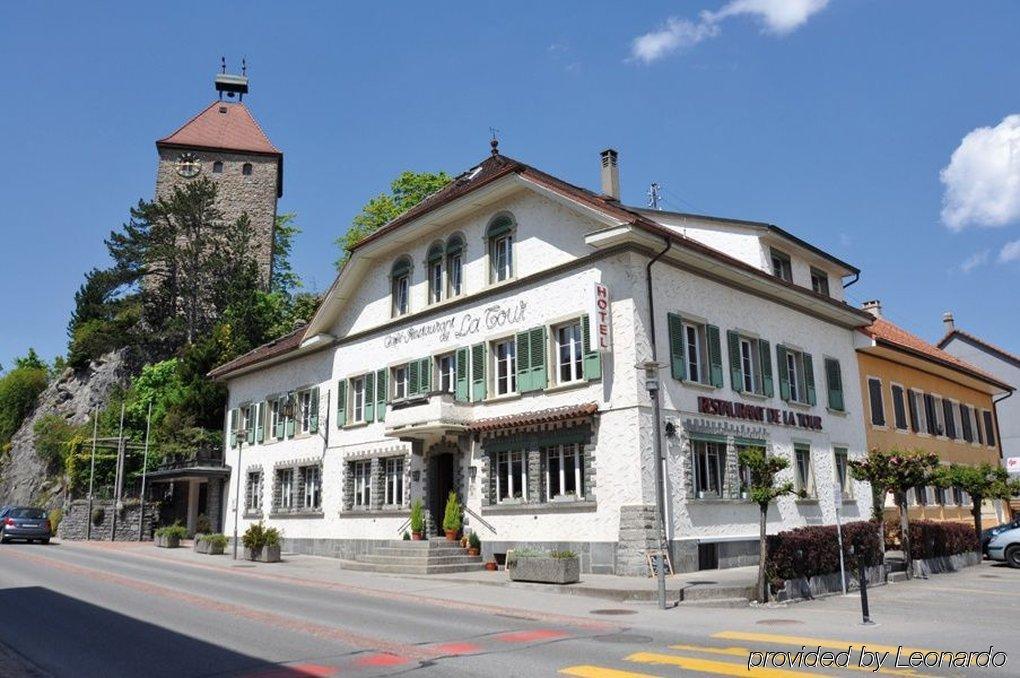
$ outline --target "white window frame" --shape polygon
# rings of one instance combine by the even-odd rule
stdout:
[[[760,351],[760,347],[757,340],[753,338],[740,335],[738,337],[740,355],[741,375],[742,385],[744,392],[751,393],[760,393],[762,389],[759,384],[757,359]]]
[[[516,374],[517,359],[516,352],[516,336],[511,336],[491,341],[493,393],[498,397],[517,393]],[[509,346],[508,354],[500,358],[499,352],[501,346]],[[505,367],[508,374],[500,376],[500,367]]]
[[[404,457],[389,457],[383,459],[384,479],[384,505],[389,506],[402,506],[404,502],[405,483],[404,482]]]
[[[428,264],[428,270],[429,304],[439,303],[443,300],[445,287],[444,280],[445,279],[444,272],[443,259],[440,258]]]
[[[371,460],[356,460],[351,463],[351,471],[353,475],[353,488],[354,494],[352,504],[353,508],[366,509],[370,508],[371,502],[371,468],[372,464]]]
[[[315,465],[301,467],[301,471],[304,488],[302,502],[302,508],[309,510],[314,510],[321,509],[321,468]]]
[[[695,495],[698,499],[722,497],[725,479],[726,444],[721,442],[698,439],[693,439],[692,444]],[[716,489],[711,489],[713,479],[716,485]],[[706,482],[703,487],[702,479],[703,474]]]
[[[391,385],[392,398],[394,401],[406,399],[408,395],[409,373],[408,364],[403,364],[391,368]]]
[[[247,472],[246,490],[245,507],[246,511],[255,512],[261,511],[262,505],[262,481],[263,475],[261,470]]]
[[[489,245],[491,262],[490,271],[490,284],[500,283],[513,278],[513,230],[491,237]]]
[[[787,374],[787,383],[789,390],[791,402],[804,403],[801,396],[806,396],[806,393],[802,394],[801,377],[803,361],[801,352],[794,349],[786,348]]]
[[[799,492],[803,491],[807,498],[816,498],[816,489],[815,476],[813,466],[813,461],[810,444],[804,443],[795,443],[793,448],[794,460],[794,468],[796,484],[796,488]],[[807,479],[803,478],[800,465],[800,452],[806,452],[807,456]]]
[[[843,498],[852,498],[852,478],[850,474],[849,463],[849,450],[847,446],[833,446],[833,463],[834,481],[840,486],[841,492]],[[840,478],[840,457],[843,457],[843,469],[842,478]]]
[[[521,449],[503,450],[496,453],[496,503],[518,503],[527,501],[528,460],[526,451]],[[514,468],[516,464],[520,464],[520,476],[515,479]],[[507,487],[503,486],[502,471],[506,467]],[[522,487],[517,487],[517,480]],[[502,496],[506,490],[506,497]]]
[[[298,434],[306,434],[310,432],[312,411],[311,412],[312,400],[312,394],[310,388],[297,393],[296,401],[298,406],[297,429]]]
[[[463,250],[447,256],[447,297],[451,298],[459,296],[463,293]]]
[[[277,470],[277,476],[280,487],[280,495],[279,508],[283,510],[291,510],[294,506],[294,468],[282,468]]]
[[[936,436],[941,439],[948,439],[947,429],[945,420],[944,411],[944,397],[931,393],[935,417]]]
[[[276,433],[277,427],[283,417],[283,411],[282,400],[278,398],[273,398],[270,403],[270,414],[269,418],[270,422],[269,430],[265,438],[266,441],[273,440],[279,440],[283,438],[276,438]],[[285,429],[284,434],[285,437]]]
[[[579,501],[584,499],[583,446],[577,443],[568,443],[551,446],[544,449],[546,457],[546,477],[547,501],[557,501],[572,500]],[[563,492],[569,475],[565,469],[565,460],[569,457],[573,457],[573,470],[574,492],[569,494]],[[551,461],[555,456],[557,460],[557,472],[554,478],[551,469]],[[554,480],[559,490],[558,494],[553,492]]]
[[[410,309],[409,301],[410,283],[410,273],[406,273],[392,278],[392,315],[395,317],[406,315]]]
[[[366,375],[350,379],[351,389],[351,423],[365,423],[366,390]]]
[[[556,368],[555,375],[556,383],[561,384],[576,383],[584,380],[584,367],[583,363],[585,350],[583,343],[583,331],[580,318],[555,326],[552,333],[555,344]],[[564,344],[563,331],[568,331],[567,343]],[[567,362],[564,362],[564,348],[566,348]],[[568,379],[563,377],[566,370]],[[572,330],[576,329],[576,333]]]
[[[439,391],[446,393],[454,393],[456,389],[456,358],[454,353],[446,353],[435,357],[435,368],[438,379]]]
[[[927,429],[927,414],[924,405],[924,392],[917,389],[910,389],[911,397],[914,398],[914,404],[917,414],[918,426],[915,435],[929,436]],[[909,417],[909,407],[908,409],[908,419]]]

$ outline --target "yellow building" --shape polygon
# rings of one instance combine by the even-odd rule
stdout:
[[[867,302],[863,307],[877,317],[871,325],[861,330],[857,349],[868,449],[920,450],[937,454],[942,462],[975,465],[985,462],[996,465],[1001,463],[1001,450],[993,397],[1013,390],[1012,386],[1004,383],[882,318],[879,302]],[[910,519],[972,521],[970,496],[958,490],[919,486],[908,493]],[[986,527],[1009,520],[1010,507],[1001,501],[986,501],[982,507],[982,522]],[[895,518],[897,512],[889,497],[886,506],[886,519]]]

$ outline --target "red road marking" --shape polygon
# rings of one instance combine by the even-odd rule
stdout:
[[[354,665],[365,667],[385,667],[402,665],[412,661],[407,657],[383,653],[378,653],[359,658]]]
[[[465,655],[482,651],[482,646],[468,642],[450,642],[431,646],[433,650],[437,651],[444,655]]]
[[[523,643],[564,637],[568,635],[567,632],[550,629],[538,629],[536,630],[530,630],[506,633],[493,636],[499,641],[511,643]]]

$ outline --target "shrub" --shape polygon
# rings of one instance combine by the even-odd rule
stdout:
[[[201,541],[220,548],[225,548],[229,542],[228,538],[222,534],[203,534],[201,537]]]
[[[91,516],[92,523],[95,527],[99,525],[104,521],[105,517],[105,511],[102,507],[98,507],[93,509]]]
[[[33,408],[39,395],[47,387],[47,372],[45,368],[26,366],[15,368],[0,378],[0,444],[7,443],[22,424],[25,418]]]
[[[52,533],[56,534],[63,515],[61,508],[55,508],[49,511],[48,517],[51,525],[51,529]]]
[[[411,536],[409,532],[405,529],[402,536],[402,540],[406,541],[411,540]]]
[[[549,552],[549,557],[556,559],[565,559],[577,557],[575,552],[568,550],[553,550]]]
[[[173,524],[174,525],[160,527],[155,532],[155,536],[162,537],[182,539],[187,538],[187,528],[178,521]]]
[[[769,536],[767,540],[767,571],[770,579],[787,580],[839,572],[839,543],[835,525],[801,527]],[[860,565],[874,566],[883,562],[876,524],[869,521],[857,521],[844,524],[842,530],[845,567],[850,570],[858,569]],[[850,553],[851,544],[855,547],[855,554]]]
[[[481,545],[481,541],[476,532],[471,532],[468,536],[468,541],[470,548],[479,549]]]
[[[410,523],[411,532],[422,533],[424,530],[424,512],[422,500],[418,498],[411,502]]]
[[[254,551],[259,551],[266,546],[276,546],[280,544],[281,538],[281,534],[277,528],[265,528],[261,521],[249,526],[242,537],[242,543],[244,547]]]
[[[940,522],[921,520],[915,520],[910,522],[910,534],[911,558],[916,559],[924,559],[949,556],[980,550],[980,545],[976,534],[971,524],[956,522]]]
[[[34,444],[37,454],[51,466],[63,465],[80,432],[80,428],[71,424],[63,417],[52,412],[39,418],[32,429],[35,435]]]
[[[444,530],[457,531],[460,529],[462,521],[461,515],[462,511],[456,491],[450,491],[445,509],[445,513],[443,523]]]
[[[199,514],[196,520],[196,533],[207,534],[212,532],[211,520],[204,514]]]

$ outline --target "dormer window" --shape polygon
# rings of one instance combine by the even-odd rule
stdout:
[[[791,260],[788,254],[774,248],[770,248],[772,269],[773,275],[788,282],[793,282]]]
[[[463,263],[464,241],[460,235],[455,234],[448,239],[446,246],[446,261],[447,297],[455,297],[460,295],[463,291]]]
[[[395,262],[391,271],[391,281],[392,315],[395,317],[408,313],[409,309],[409,280],[411,267],[411,263],[409,257],[403,257]]]
[[[830,297],[829,282],[828,274],[825,271],[812,267],[811,270],[811,278],[812,288],[814,292]]]
[[[515,228],[515,222],[510,215],[504,214],[498,216],[491,221],[486,232],[489,249],[490,273],[490,283],[497,283],[510,279],[513,275],[513,240]]]
[[[444,253],[442,243],[435,243],[430,247],[426,258],[427,262],[428,280],[428,293],[429,303],[432,304],[442,301],[444,292],[443,275],[443,265]]]

